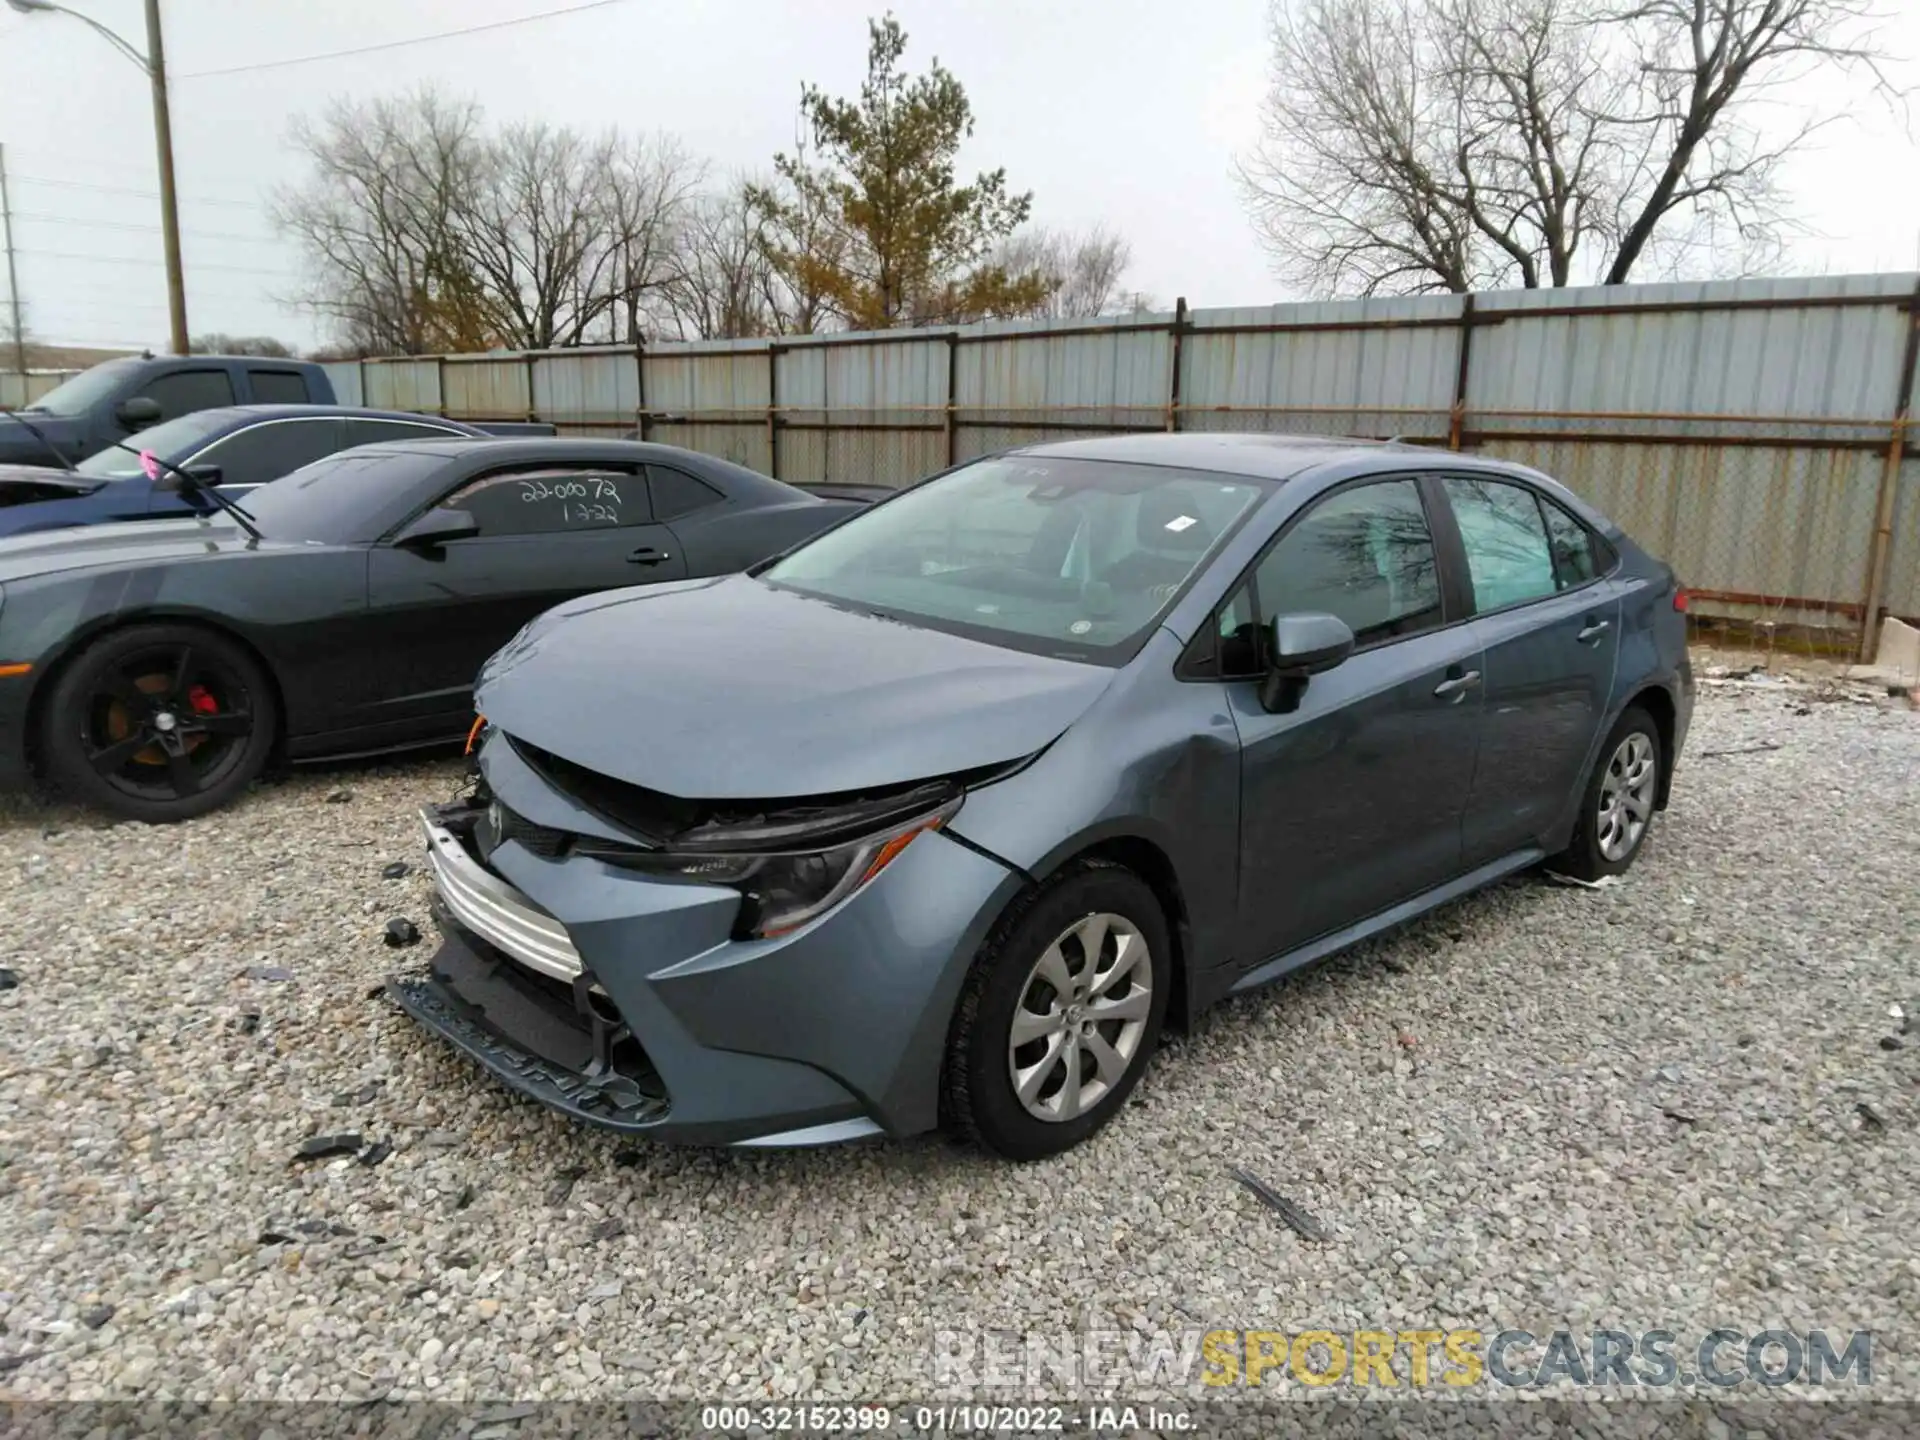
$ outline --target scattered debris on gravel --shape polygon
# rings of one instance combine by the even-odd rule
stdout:
[[[1160,1055],[1126,1111],[1090,1144],[1047,1164],[1008,1166],[934,1137],[797,1153],[669,1149],[588,1130],[513,1097],[382,999],[383,978],[426,957],[383,944],[387,920],[425,913],[430,879],[340,857],[414,855],[417,806],[452,794],[465,771],[459,760],[357,767],[348,805],[337,772],[262,787],[232,810],[157,829],[9,799],[0,810],[0,900],[10,918],[0,959],[23,979],[0,997],[0,1365],[8,1398],[715,1399],[933,1397],[932,1331],[1019,1332],[1502,1326],[1759,1331],[1774,1323],[1875,1331],[1875,1398],[1920,1398],[1913,1332],[1920,1295],[1920,1043],[1885,1049],[1915,1009],[1913,875],[1920,830],[1920,721],[1902,702],[1813,704],[1806,689],[1707,687],[1692,733],[1692,758],[1636,869],[1618,887],[1554,887],[1526,875],[1211,1015]],[[1256,1176],[1322,1230],[1316,1244],[1266,1213],[1228,1167]],[[284,968],[297,983],[243,978],[250,967]]]

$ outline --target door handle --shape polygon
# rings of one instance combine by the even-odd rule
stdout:
[[[1447,678],[1434,688],[1433,694],[1437,697],[1451,699],[1457,702],[1468,691],[1478,686],[1482,677],[1478,670],[1470,670],[1458,675]]]
[[[632,552],[627,558],[629,563],[652,566],[666,561],[672,558],[668,552],[649,546],[643,546]]]
[[[1607,631],[1611,628],[1611,621],[1603,620],[1591,620],[1576,634],[1576,641],[1584,644],[1596,641]]]

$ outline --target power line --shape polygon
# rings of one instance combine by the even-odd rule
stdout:
[[[88,191],[153,199],[159,199],[159,191],[68,180],[60,180],[29,175],[17,175],[11,178],[23,183],[57,188]],[[188,194],[180,198],[198,204],[257,210],[264,208],[254,202]]]
[[[19,219],[103,229],[151,233],[160,233],[161,226],[124,221],[112,221],[66,215],[55,215],[37,212],[15,211],[15,218]],[[257,234],[241,234],[230,232],[205,232],[182,230],[182,235],[189,238],[218,241],[238,241],[259,244],[278,244],[274,237]]]
[[[627,0],[587,0],[582,3],[520,17],[405,39],[305,56],[171,75],[172,80],[189,80],[281,68],[402,48],[484,32],[508,28],[624,3]]]
[[[53,150],[41,150],[36,146],[20,146],[9,142],[10,152],[23,156],[30,167],[37,167],[39,160],[44,159],[56,169],[78,168],[90,173],[101,171],[151,180],[154,174],[153,166]],[[195,166],[198,183],[246,190],[250,194],[257,194],[259,187],[258,178],[215,172],[203,172]]]
[[[18,254],[35,256],[47,260],[90,262],[119,265],[161,266],[163,261],[142,257],[102,255],[61,250],[54,251],[20,248]],[[296,279],[291,271],[221,264],[190,263],[188,268],[196,272],[256,275],[288,280]]]

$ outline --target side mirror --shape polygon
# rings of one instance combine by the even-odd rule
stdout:
[[[477,536],[480,532],[479,524],[470,512],[452,507],[435,507],[425,512],[406,525],[396,536],[393,543],[397,546],[419,549],[441,546],[451,541]]]
[[[1261,684],[1260,697],[1264,709],[1271,713],[1289,713],[1296,709],[1310,677],[1336,667],[1350,656],[1356,641],[1350,626],[1337,617],[1320,611],[1279,615],[1270,622],[1267,635],[1268,667]]]
[[[222,467],[211,465],[185,467],[178,477],[183,488],[210,488],[224,483]]]
[[[120,402],[116,407],[114,413],[116,419],[126,430],[136,430],[156,423],[162,419],[162,410],[158,402],[147,396],[134,396]]]

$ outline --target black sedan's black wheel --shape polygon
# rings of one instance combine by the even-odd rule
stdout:
[[[50,777],[71,796],[122,817],[160,824],[190,818],[226,804],[260,773],[272,748],[276,717],[271,689],[259,665],[246,651],[225,637],[190,626],[152,625],[114,632],[86,648],[59,677],[44,709],[40,743]]]

